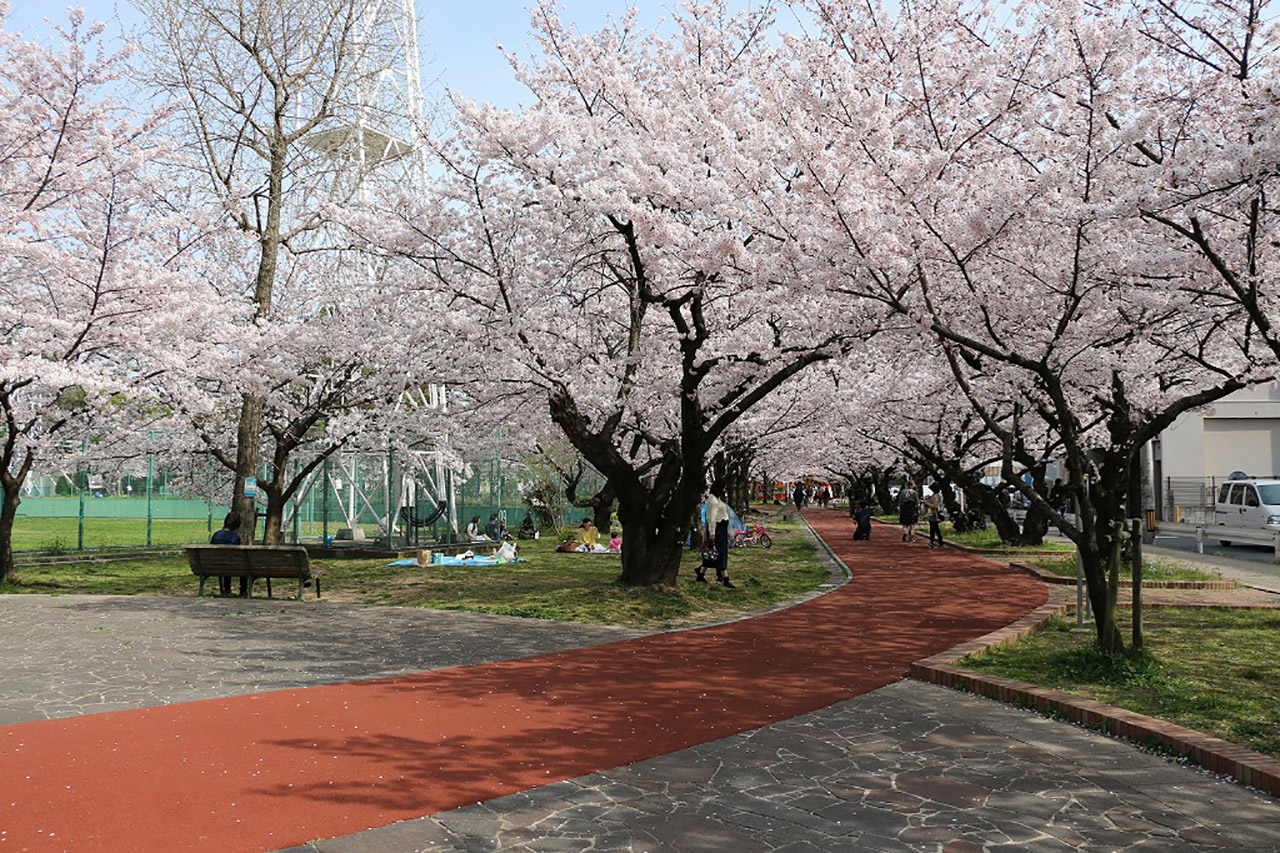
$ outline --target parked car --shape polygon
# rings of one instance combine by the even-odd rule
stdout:
[[[1217,524],[1221,526],[1280,531],[1280,479],[1232,479],[1222,484],[1218,492],[1215,510]],[[1220,539],[1221,545],[1230,545],[1230,539]]]

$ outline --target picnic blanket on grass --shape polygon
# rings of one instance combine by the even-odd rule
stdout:
[[[500,560],[491,556],[481,556],[463,557],[457,556],[433,555],[432,565],[465,566],[492,566],[510,563],[528,561],[524,558],[506,559]],[[389,562],[386,567],[419,567],[418,560],[411,558]]]

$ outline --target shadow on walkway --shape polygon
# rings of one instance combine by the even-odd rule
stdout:
[[[897,542],[880,529],[871,541],[853,543],[847,518],[834,511],[806,511],[815,528],[851,568],[854,580],[834,592],[785,610],[743,621],[515,660],[410,675],[10,726],[0,730],[0,759],[12,784],[0,806],[0,823],[17,849],[124,848],[252,850],[285,846],[432,813],[678,750],[825,707],[901,679],[911,662],[1003,626],[1046,601],[1044,585],[979,558]]]

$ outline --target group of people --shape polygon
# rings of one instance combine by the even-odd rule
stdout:
[[[796,483],[792,493],[792,501],[797,509],[802,509],[812,503],[816,503],[820,508],[828,508],[832,500],[832,492],[829,486],[825,485],[815,486],[807,486],[802,483]]]
[[[605,545],[600,544],[600,533],[599,529],[590,518],[583,518],[576,538],[571,537],[564,540],[556,550],[563,552],[590,552],[594,553],[621,552],[622,542],[620,533],[615,529],[611,529],[609,539]]]
[[[929,484],[930,493],[922,502],[914,480],[909,479],[898,493],[899,515],[903,542],[916,542],[916,526],[919,522],[922,508],[929,527],[929,548],[941,548],[945,544],[940,526],[943,519],[943,501],[940,486],[935,482]]]
[[[916,542],[916,528],[923,515],[929,526],[929,548],[940,548],[945,545],[940,523],[944,520],[944,506],[941,488],[935,481],[929,484],[929,495],[922,499],[913,479],[908,479],[897,495],[902,542]],[[855,525],[853,539],[858,540],[870,539],[873,504],[850,500],[850,515]]]
[[[477,515],[473,517],[466,530],[466,535],[469,541],[506,541],[512,538],[505,524],[501,519],[498,513],[493,513],[487,525],[481,529],[481,516]]]

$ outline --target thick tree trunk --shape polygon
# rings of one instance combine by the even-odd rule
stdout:
[[[1002,542],[1012,545],[1022,533],[996,490],[986,485],[978,485],[965,490],[969,502],[977,506],[992,522]]]
[[[230,504],[241,517],[239,532],[242,542],[248,544],[255,542],[257,505],[256,498],[244,495],[245,478],[258,477],[260,469],[260,449],[263,402],[261,398],[246,395],[243,399],[237,434],[237,448],[235,478]]]
[[[12,543],[12,533],[17,510],[20,503],[20,482],[13,482],[7,476],[3,485],[3,496],[0,505],[0,581],[7,583],[16,583],[16,573]]]
[[[1098,648],[1106,654],[1122,654],[1125,650],[1125,641],[1117,622],[1118,564],[1125,512],[1123,498],[1127,475],[1123,459],[1112,458],[1099,466],[1101,474],[1090,486],[1077,490],[1074,496],[1079,512],[1080,525],[1076,542],[1086,582],[1090,605],[1093,611]]]
[[[683,552],[683,546],[686,531],[683,524],[672,524],[669,519],[657,518],[633,517],[628,513],[626,517],[621,557],[622,569],[621,583],[628,586],[675,585]],[[623,510],[620,505],[619,512],[623,518]]]
[[[895,513],[897,509],[890,490],[892,474],[888,469],[879,472],[873,481],[874,496],[882,511],[886,513]]]
[[[29,448],[21,453],[16,448],[17,430],[8,395],[0,392],[0,408],[4,410],[8,433],[0,447],[0,581],[11,583],[16,582],[16,571],[13,552],[12,535],[18,507],[21,501],[21,489],[35,461],[34,449]]]
[[[602,536],[608,536],[612,527],[613,507],[613,501],[611,497],[607,502],[603,501],[598,502],[593,508],[593,523]]]
[[[277,126],[273,135],[267,175],[268,191],[267,217],[259,236],[260,254],[254,289],[255,319],[261,320],[270,317],[273,301],[274,278],[278,267],[281,236],[283,179],[288,148],[282,127]],[[265,402],[262,398],[245,394],[237,430],[236,481],[231,505],[241,514],[240,536],[244,543],[253,543],[256,526],[256,500],[243,495],[244,478],[257,477],[261,456],[261,433]]]
[[[1037,503],[1033,502],[1027,510],[1018,539],[1014,544],[1026,547],[1032,547],[1042,545],[1049,526],[1049,518],[1046,510]]]
[[[267,502],[264,519],[263,545],[277,545],[281,543],[283,519],[286,501],[280,497],[278,491],[267,491]]]

